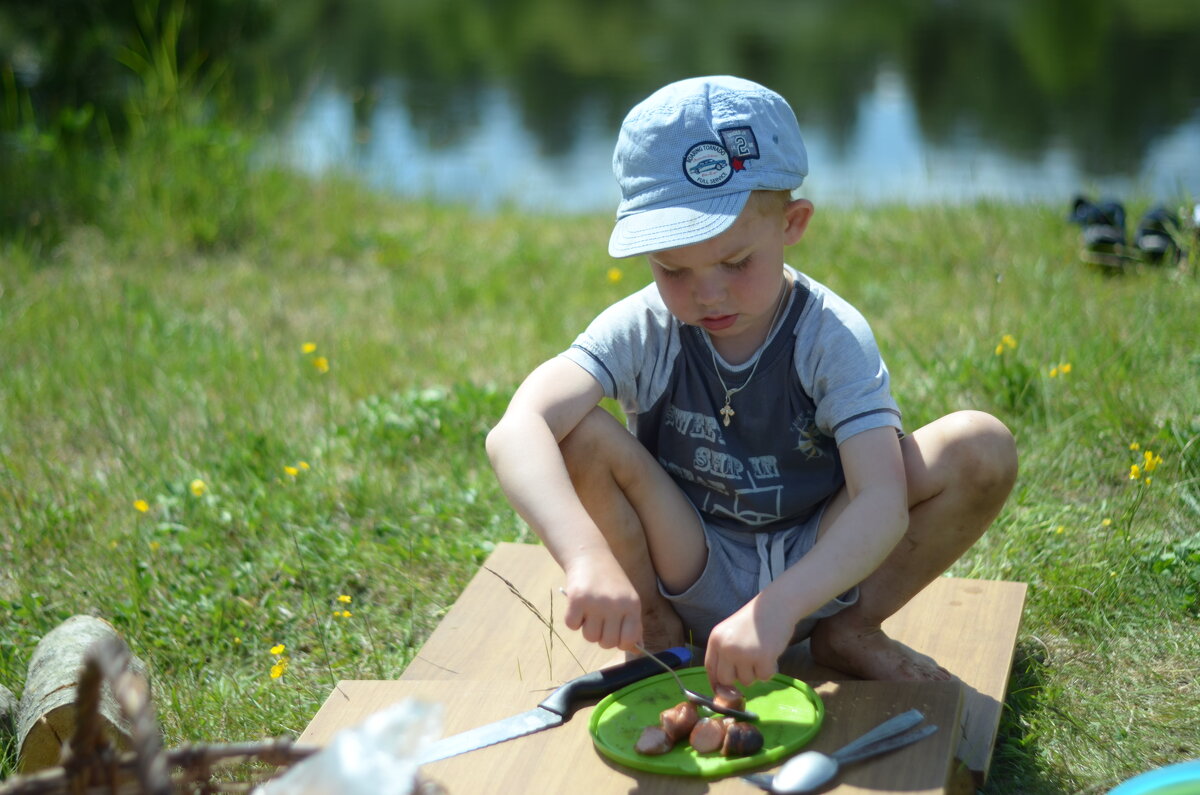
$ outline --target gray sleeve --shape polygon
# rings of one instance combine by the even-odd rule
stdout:
[[[652,405],[667,387],[670,375],[670,362],[678,352],[677,323],[662,303],[655,287],[651,285],[604,310],[562,355],[587,371],[602,385],[605,396],[616,400],[627,414],[637,414]]]
[[[817,406],[816,423],[823,432],[833,436],[839,445],[852,436],[877,427],[892,427],[902,432],[900,411],[890,391],[889,375],[867,321],[855,308],[819,283],[807,279],[811,294],[810,300],[798,323],[795,363],[801,382]]]

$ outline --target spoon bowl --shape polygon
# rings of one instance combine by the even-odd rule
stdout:
[[[776,795],[801,795],[815,791],[834,777],[842,765],[862,760],[915,742],[937,731],[937,725],[918,726],[925,718],[919,710],[910,710],[884,722],[858,739],[830,754],[813,751],[804,752],[792,758],[773,776],[766,774],[743,775],[744,779]]]
[[[815,751],[808,751],[795,756],[785,764],[775,776],[771,783],[771,790],[776,793],[804,793],[813,791],[833,778],[839,769],[839,762],[831,756]]]

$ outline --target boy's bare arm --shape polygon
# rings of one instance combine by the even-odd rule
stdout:
[[[840,446],[849,503],[820,537],[811,551],[736,613],[714,629],[707,648],[706,666],[713,683],[730,684],[766,679],[777,671],[777,660],[787,646],[796,623],[832,599],[862,581],[882,563],[905,532],[908,522],[908,502],[904,467],[899,442],[892,428],[878,428],[854,436]]]
[[[556,358],[543,363],[529,375],[515,393],[503,417],[487,436],[487,452],[501,485],[513,507],[538,535],[566,574],[569,602],[565,620],[568,627],[581,630],[585,639],[607,648],[619,647],[631,650],[642,634],[640,602],[637,593],[608,546],[602,534],[575,493],[558,444],[594,409],[603,395],[602,387],[589,373],[566,359]]]

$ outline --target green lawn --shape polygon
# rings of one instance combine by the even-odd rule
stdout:
[[[233,145],[212,162],[180,165],[190,149],[127,162],[107,171],[101,211],[43,237],[16,237],[0,245],[0,551],[0,683],[19,694],[37,638],[73,613],[92,613],[110,619],[150,669],[167,743],[244,740],[300,732],[338,679],[396,677],[496,541],[535,541],[508,507],[487,465],[482,440],[526,370],[565,347],[597,310],[649,280],[645,264],[607,259],[608,219],[493,215],[394,201],[337,179],[313,183],[271,172],[243,174]],[[910,429],[954,409],[973,407],[1001,416],[1017,436],[1023,469],[1014,493],[990,533],[951,573],[1028,582],[1029,596],[988,793],[1101,792],[1138,771],[1200,755],[1200,347],[1200,284],[1195,263],[1110,278],[1082,265],[1064,207],[980,204],[963,207],[821,208],[789,261],[855,303],[874,325]],[[1,773],[12,769],[12,741],[5,739]]]

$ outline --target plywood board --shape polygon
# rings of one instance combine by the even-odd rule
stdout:
[[[498,545],[441,621],[400,678],[405,679],[500,679],[565,681],[586,672],[604,667],[617,659],[613,652],[601,649],[566,628],[561,619],[566,607],[565,597],[557,590],[563,583],[562,573],[544,546],[504,543]],[[539,617],[551,621],[556,630],[552,632]]]
[[[563,576],[544,546],[503,543],[497,547],[403,674],[402,679],[513,679],[562,681],[620,660],[620,656],[587,643],[561,623],[566,598],[558,591]],[[1024,583],[939,577],[883,626],[891,636],[938,660],[963,682],[964,697],[959,755],[980,784],[985,779],[994,744],[1026,592]],[[811,683],[848,680],[844,673],[814,666],[800,646],[781,661],[781,670]],[[542,619],[556,628],[553,633]]]
[[[592,707],[584,707],[562,726],[424,766],[421,774],[442,784],[449,793],[489,794],[587,792],[601,795],[634,792],[644,795],[675,793],[748,793],[760,791],[736,777],[714,780],[658,775],[630,770],[607,760],[594,749],[587,726]],[[824,683],[818,690],[826,705],[826,722],[809,748],[831,752],[891,716],[914,707],[941,730],[917,744],[846,768],[830,792],[839,795],[859,795],[886,790],[922,795],[943,793],[952,762],[960,691],[951,683],[895,684],[875,682]],[[341,681],[298,741],[302,744],[325,745],[337,731],[355,725],[373,713],[408,698],[442,704],[444,734],[453,734],[533,708],[557,682],[435,680]]]
[[[984,782],[989,767],[1007,687],[1026,591],[1024,583],[948,578],[938,578],[884,625],[885,632],[935,659],[961,680],[964,696],[959,757],[974,774],[978,783]],[[802,645],[790,651],[780,664],[782,671],[810,683],[846,680],[846,676],[840,672],[814,665]]]
[[[543,546],[500,543],[401,676],[402,683],[341,683],[305,733],[305,738],[327,737],[332,731],[352,724],[387,698],[397,700],[410,691],[437,697],[449,706],[447,729],[455,732],[454,705],[462,702],[475,721],[465,728],[485,722],[476,707],[480,682],[500,693],[487,703],[497,706],[496,718],[528,709],[540,700],[536,695],[578,675],[619,662],[624,656],[589,644],[561,623],[566,600],[558,590],[563,575]],[[938,578],[884,626],[890,635],[937,659],[957,676],[962,684],[902,685],[853,681],[844,674],[814,665],[799,646],[781,661],[781,670],[817,686],[819,691],[844,694],[814,746],[831,750],[839,744],[838,725],[864,731],[888,716],[880,694],[893,694],[902,701],[920,701],[937,715],[957,714],[955,754],[968,766],[977,784],[984,780],[991,757],[1026,590],[1022,583]],[[507,776],[529,775],[528,763],[493,750],[471,754],[469,771],[481,764]],[[880,775],[879,784],[894,788],[896,756],[884,758],[854,775]],[[531,749],[519,756],[557,753],[552,736],[521,740]],[[920,758],[926,775],[941,780],[947,765]],[[669,791],[686,792],[695,785],[666,777]],[[447,760],[447,774],[453,781],[467,775]],[[586,744],[589,750],[588,764],[611,768]],[[668,791],[652,781],[639,783],[640,791]],[[873,786],[848,777],[851,786]],[[940,741],[950,742],[949,733],[940,733]]]

